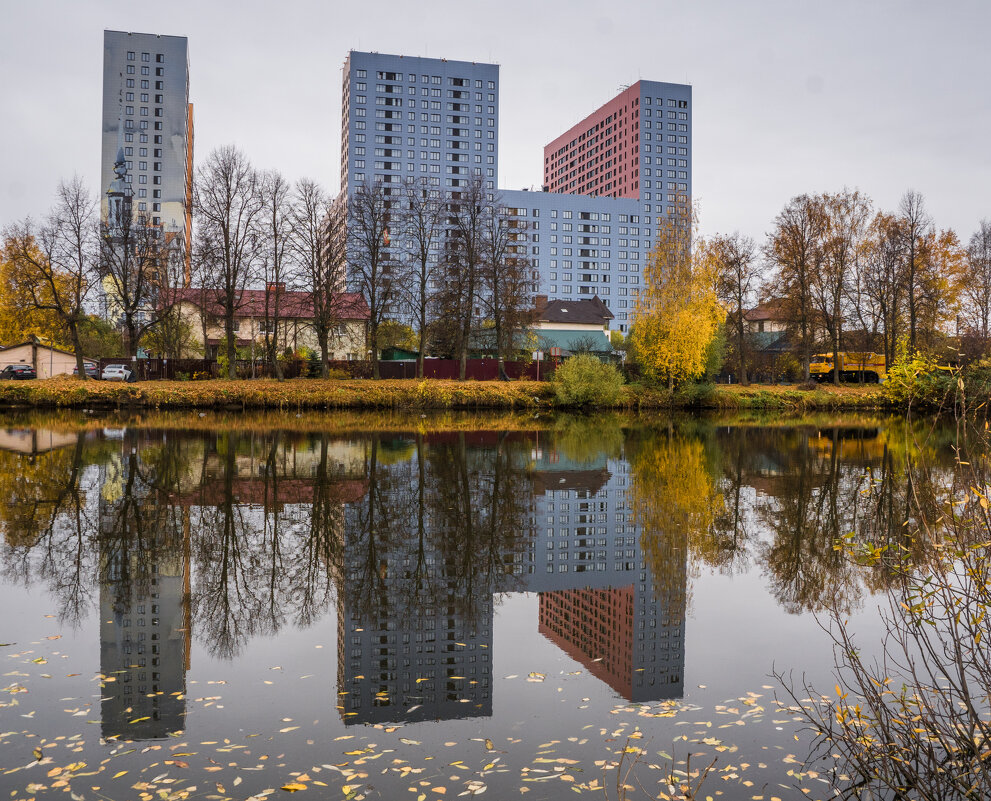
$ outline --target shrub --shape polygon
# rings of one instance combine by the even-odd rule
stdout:
[[[623,377],[613,364],[604,363],[594,356],[584,354],[569,358],[556,369],[553,380],[555,392],[559,404],[566,406],[600,406],[613,404],[618,400],[622,390]]]
[[[940,366],[934,358],[920,353],[908,354],[907,343],[903,340],[899,345],[895,360],[888,370],[883,386],[883,392],[888,402],[898,407],[941,408],[955,389],[957,384],[957,372],[944,366]]]

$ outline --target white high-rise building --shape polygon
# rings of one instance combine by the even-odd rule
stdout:
[[[124,179],[128,184],[134,212],[141,214],[167,234],[178,235],[185,246],[187,268],[191,229],[193,127],[192,106],[189,102],[188,42],[185,37],[123,32],[106,30],[104,34],[104,73],[103,90],[101,188],[104,193],[101,204],[101,217],[106,222],[109,209],[108,188],[121,171],[114,172],[121,147],[126,163]]]

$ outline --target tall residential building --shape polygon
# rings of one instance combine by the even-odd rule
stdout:
[[[691,86],[639,80],[544,147],[543,192],[498,189],[499,69],[497,65],[351,51],[344,66],[340,205],[364,182],[380,182],[392,193],[407,175],[425,178],[440,196],[463,187],[472,175],[483,176],[487,187],[517,219],[514,252],[531,261],[531,290],[552,299],[573,300],[598,296],[614,311],[616,328],[627,332],[647,257],[654,246],[658,221],[687,212],[691,196]],[[346,209],[339,209],[338,219],[346,219]]]
[[[406,176],[426,178],[431,186],[446,192],[465,186],[470,175],[483,175],[490,190],[495,190],[498,172],[499,66],[491,64],[351,51],[344,65],[342,103],[341,191],[350,195],[365,182],[380,182],[388,189],[397,189]]]
[[[188,269],[191,229],[193,130],[192,106],[189,101],[188,43],[185,37],[135,33],[106,30],[104,34],[101,188],[123,180],[128,185],[133,211],[144,215],[167,235],[179,236],[184,244]],[[109,195],[105,193],[101,205],[101,218],[106,222],[110,209]],[[117,160],[123,154],[123,165]]]

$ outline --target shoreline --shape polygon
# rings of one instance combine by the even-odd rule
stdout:
[[[279,382],[274,379],[140,382],[135,384],[82,380],[67,377],[42,380],[0,382],[0,410],[47,409],[180,409],[241,411],[250,409],[291,410],[531,410],[568,409],[556,401],[552,382],[518,381],[513,382],[397,379],[293,379]],[[625,384],[619,402],[600,409],[633,411],[644,410],[735,410],[740,409],[794,411],[837,410],[879,411],[892,408],[876,386],[844,385],[838,388],[827,384],[808,391],[792,385],[694,385],[672,391]]]

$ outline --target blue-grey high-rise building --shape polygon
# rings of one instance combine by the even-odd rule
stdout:
[[[342,132],[341,191],[350,194],[367,181],[381,182],[387,189],[399,186],[406,177],[426,178],[430,186],[448,192],[466,185],[471,175],[483,176],[489,189],[495,190],[498,172],[499,65],[351,51],[344,66]]]
[[[576,300],[598,296],[613,310],[618,330],[627,331],[646,262],[656,240],[657,225],[670,216],[687,214],[691,200],[691,86],[639,80],[545,146],[542,191],[498,190],[499,65],[351,51],[344,67],[341,167],[341,193],[345,199],[364,183],[380,183],[393,194],[407,175],[425,178],[441,197],[465,186],[476,175],[519,222],[514,251],[530,262],[531,291],[551,299]]]

